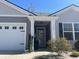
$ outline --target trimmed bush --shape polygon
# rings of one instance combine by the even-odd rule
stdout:
[[[59,39],[55,39],[48,41],[48,48],[50,51],[57,52],[58,54],[62,54],[60,53],[67,51],[71,51],[71,49],[72,51],[71,46],[69,42],[66,38],[57,38]]]
[[[79,57],[79,52],[76,51],[72,52],[73,53],[69,56],[74,57]]]
[[[79,51],[79,40],[77,40],[74,45],[76,50]]]

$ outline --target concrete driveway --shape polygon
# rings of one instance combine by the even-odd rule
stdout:
[[[0,59],[35,59],[33,58],[38,57],[44,55],[48,55],[53,54],[51,52],[47,52],[43,51],[44,52],[35,52],[22,54],[0,54]],[[66,59],[79,59],[79,57],[75,58],[72,58],[67,55],[63,54],[65,58]]]

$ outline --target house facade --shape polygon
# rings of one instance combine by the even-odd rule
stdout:
[[[79,7],[75,5],[73,5],[73,4],[59,11],[49,15],[39,14],[41,15],[33,13],[18,6],[14,4],[13,3],[6,0],[0,0],[0,52],[10,51],[17,52],[24,52],[29,49],[28,48],[29,35],[33,36],[32,37],[32,48],[33,52],[35,50],[45,49],[47,48],[47,44],[48,40],[52,39],[50,40],[52,40],[59,37],[66,37],[67,39],[68,40],[69,40],[73,45],[75,41],[79,39],[79,35],[78,37],[79,33]]]
[[[44,15],[40,16],[42,15],[38,16],[40,15],[34,17],[33,15],[32,18],[30,16],[29,19],[31,19],[31,36],[32,35],[35,37],[33,43],[34,43],[33,46],[33,50],[38,50],[43,48],[47,49],[44,47],[47,47],[47,41],[51,39],[52,40],[56,38],[58,38],[65,37],[68,41],[69,39],[69,41],[72,45],[76,42],[75,41],[79,39],[79,6],[73,4],[71,5],[66,7],[52,14],[45,16],[47,15]]]

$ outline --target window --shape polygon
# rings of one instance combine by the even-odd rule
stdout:
[[[75,32],[75,40],[79,40],[79,32]]]
[[[64,23],[64,31],[72,31],[72,24],[70,23]]]
[[[74,26],[75,38],[75,40],[78,40],[79,38],[79,23],[75,23]]]
[[[69,40],[78,40],[79,38],[79,23],[62,23],[62,26],[59,22],[60,26],[59,24],[59,34],[60,32],[59,36],[61,36],[62,33],[62,37],[68,38],[66,39]]]
[[[5,26],[5,29],[9,29],[9,27],[7,26]]]
[[[73,32],[64,32],[64,37],[68,40],[73,40]]]
[[[2,26],[0,26],[0,29],[2,29]]]
[[[17,29],[16,25],[15,27],[14,25],[13,29]]]
[[[79,31],[79,24],[74,24],[74,29],[75,31]]]
[[[73,27],[72,27],[72,23],[61,23],[61,24],[59,23],[59,31],[61,31],[59,32],[60,34],[59,35],[60,37],[65,37],[67,40],[73,40]],[[61,33],[60,32],[61,32]],[[61,35],[62,34],[62,35]]]
[[[68,40],[73,40],[73,30],[72,23],[64,23],[63,26],[63,30],[64,28],[63,33],[64,37]]]
[[[20,27],[18,28],[20,29],[24,29],[24,27],[22,26]]]

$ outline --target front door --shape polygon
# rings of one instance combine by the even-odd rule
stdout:
[[[44,27],[36,27],[36,40],[38,40],[38,44],[39,48],[45,48],[46,46],[46,28]]]
[[[35,26],[35,35],[34,46],[35,50],[39,50],[44,49],[46,48],[48,39],[50,39],[50,27],[49,25],[48,27],[49,23],[42,22],[40,23],[36,23]]]

